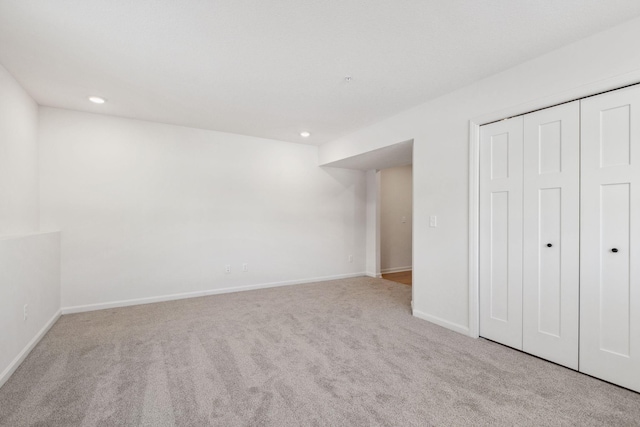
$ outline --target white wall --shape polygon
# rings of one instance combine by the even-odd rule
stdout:
[[[0,64],[0,236],[17,234],[34,231],[37,227],[37,145],[36,141],[37,131],[37,105],[7,71]]]
[[[40,164],[41,223],[45,227],[60,228],[62,232],[62,307],[66,308],[133,300],[207,291],[238,290],[250,286],[365,273],[365,172],[317,167],[317,147],[203,130],[41,107],[39,140]],[[241,272],[242,263],[248,263],[249,272]],[[225,274],[226,264],[233,266],[231,274]]]
[[[59,233],[38,233],[37,136],[37,105],[0,64],[0,386],[5,382],[32,348],[57,318],[60,307],[60,282]],[[28,305],[28,319],[24,319],[24,304]]]
[[[636,45],[640,37],[640,19],[635,19],[624,24],[582,40],[501,73],[488,78],[366,128],[339,140],[323,145],[319,152],[320,165],[414,138],[414,253],[413,286],[415,314],[460,332],[467,331],[469,324],[469,286],[468,282],[469,206],[469,121],[476,117],[504,110],[514,114],[526,112],[538,99],[542,103],[551,98],[557,101],[574,99],[577,94],[585,95],[600,85],[602,80],[616,77],[621,82],[640,81],[640,53]],[[438,214],[438,228],[429,228],[428,222],[430,214]]]
[[[58,319],[60,308],[60,235],[57,231],[49,233],[36,233],[25,236],[0,238],[0,272],[2,281],[0,287],[0,386],[5,382],[48,329]],[[24,319],[24,304],[28,305],[27,310],[28,318]]]
[[[404,166],[380,170],[380,265],[382,273],[410,270],[412,265],[412,165]]]

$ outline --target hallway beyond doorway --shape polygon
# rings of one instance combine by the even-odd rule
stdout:
[[[382,274],[382,278],[388,280],[412,286],[412,271],[410,270],[406,271],[394,273]]]

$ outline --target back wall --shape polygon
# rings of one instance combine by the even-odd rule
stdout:
[[[364,271],[365,212],[365,181],[364,172],[318,167],[317,147],[204,130],[41,107],[39,116],[40,216],[41,227],[61,230],[62,307],[72,312],[122,302],[138,302],[196,292],[238,290],[258,286],[357,275]],[[231,265],[231,273],[225,273],[225,265]]]

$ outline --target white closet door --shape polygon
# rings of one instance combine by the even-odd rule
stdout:
[[[579,300],[579,217],[580,108],[579,101],[570,103],[528,114],[524,117],[524,206],[523,221],[524,225],[523,298],[523,350],[532,354],[574,369],[578,370]]]
[[[522,349],[522,155],[523,117],[517,117],[481,127],[480,156],[480,329],[480,335],[518,349]]]
[[[581,202],[581,272],[580,371],[640,392],[640,87],[635,86],[582,100],[581,110],[582,137]]]

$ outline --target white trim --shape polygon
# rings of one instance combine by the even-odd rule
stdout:
[[[573,101],[640,82],[640,70],[606,78],[573,88],[548,96],[472,118],[469,124],[469,249],[468,271],[469,281],[469,336],[479,338],[479,238],[479,225],[478,221],[479,213],[478,193],[479,183],[479,159],[478,155],[480,126],[489,123],[503,119],[520,115],[559,104]]]
[[[375,210],[375,268],[377,277],[381,279],[381,180],[382,178],[380,170],[377,170],[375,174],[376,191]]]
[[[412,271],[412,266],[405,266],[401,267],[395,267],[391,268],[381,269],[381,274],[395,273],[399,272],[403,272]]]
[[[30,341],[26,346],[0,375],[0,387],[2,387],[20,365],[45,335],[61,316],[61,310],[58,310],[54,315],[34,337]]]
[[[373,272],[367,272],[364,274],[368,277],[377,278],[382,278],[382,276],[381,274],[377,274]]]
[[[365,272],[359,272],[345,274],[312,278],[259,284],[242,286],[207,290],[176,294],[118,301],[85,305],[66,307],[61,308],[63,314],[69,314],[123,307],[169,301],[213,295],[245,291],[268,288],[310,283],[365,276]]]
[[[471,120],[469,132],[469,244],[469,264],[468,268],[469,286],[469,336],[475,338],[479,338],[479,148],[480,126]]]
[[[438,317],[427,314],[418,310],[413,309],[412,312],[414,317],[424,320],[428,321],[437,325],[448,329],[465,335],[469,335],[469,329],[468,327],[451,322]]]

